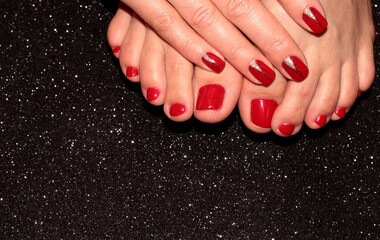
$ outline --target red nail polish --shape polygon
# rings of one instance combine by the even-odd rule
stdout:
[[[134,77],[139,75],[139,72],[137,68],[133,67],[127,67],[126,74],[127,77]]]
[[[318,126],[322,127],[326,124],[327,118],[327,116],[325,115],[321,115],[317,117],[316,118],[314,121]]]
[[[220,108],[222,106],[224,98],[225,90],[221,85],[213,84],[209,84],[211,85],[206,85],[200,88],[198,94],[197,102],[196,106],[196,110],[216,110]]]
[[[116,46],[118,47],[113,48],[113,51],[112,49],[113,53],[118,54],[116,53],[120,53],[120,48],[121,50],[120,46]]]
[[[154,100],[158,98],[160,93],[158,89],[156,88],[148,88],[147,91],[147,99],[149,102]]]
[[[202,61],[212,70],[217,73],[221,73],[225,66],[225,62],[217,56],[215,54],[208,52],[202,56]]]
[[[186,111],[186,107],[185,106],[181,104],[176,103],[174,104],[170,107],[170,115],[174,117],[182,115]]]
[[[305,22],[310,28],[314,33],[320,33],[324,31],[327,27],[328,23],[326,19],[323,16],[316,8],[312,7],[308,8],[306,8],[304,12],[302,17]]]
[[[263,84],[263,85],[268,86],[274,81],[276,75],[275,72],[262,61],[260,60],[254,60],[256,61],[252,61],[249,66],[249,70],[253,76]]]
[[[285,59],[282,65],[285,70],[291,77],[294,81],[299,82],[303,81],[308,75],[309,73],[308,67],[297,57],[295,56],[290,56]]]
[[[269,128],[271,127],[271,123],[274,112],[278,105],[276,101],[268,99],[253,99],[251,103],[251,121],[256,125],[263,128]]]
[[[281,124],[279,128],[279,131],[284,135],[289,136],[293,133],[295,126],[293,124],[283,123],[285,124]]]
[[[360,90],[358,90],[357,97],[360,97],[362,93]]]
[[[346,112],[346,108],[337,108],[334,113],[340,118],[343,118],[345,116]]]

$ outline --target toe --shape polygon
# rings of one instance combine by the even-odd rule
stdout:
[[[227,62],[225,68],[222,72],[218,74],[204,70],[198,67],[195,67],[193,82],[194,96],[196,100],[194,111],[194,116],[202,122],[213,123],[219,122],[225,119],[233,110],[238,100],[243,80],[242,75]]]
[[[194,68],[192,63],[187,60],[169,45],[165,44],[164,49],[165,53],[166,69],[166,94],[164,106],[164,111],[167,117],[174,121],[180,122],[188,120],[192,116],[193,112],[193,91],[192,80]]]
[[[110,46],[115,56],[115,57],[119,58],[122,43],[127,32],[132,18],[131,14],[124,4],[120,3],[117,11],[110,23],[107,32],[107,39]]]
[[[278,103],[280,103],[285,89],[287,84],[287,80],[283,76],[277,72],[275,81],[268,87],[259,86],[252,83],[246,79],[244,79],[239,101],[239,110],[241,118],[246,127],[252,131],[259,133],[266,133],[271,131],[271,125],[273,114],[277,107]]]
[[[142,92],[145,98],[152,104],[158,106],[163,104],[165,99],[166,87],[165,59],[163,46],[162,41],[152,30],[148,29],[146,35],[145,41],[141,55],[140,64],[140,79]]]
[[[375,66],[374,61],[373,46],[371,42],[369,40],[369,43],[362,48],[359,53],[358,60],[358,64],[359,86],[359,90],[361,91],[365,91],[369,89],[373,82],[375,77]]]

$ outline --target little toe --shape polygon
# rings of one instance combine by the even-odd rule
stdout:
[[[163,43],[160,37],[154,32],[148,28],[147,31],[141,55],[140,64],[140,79],[142,92],[147,101],[154,105],[158,106],[163,104],[165,99],[166,89],[165,57]]]
[[[120,2],[119,7],[115,15],[112,19],[109,25],[107,32],[107,39],[110,46],[113,52],[115,57],[119,58],[121,47],[121,45],[127,32],[132,18],[132,14],[131,13],[124,4]]]
[[[243,80],[243,76],[227,62],[226,63],[225,69],[219,74],[201,69],[200,67],[195,67],[193,82],[194,96],[196,103],[194,109],[194,116],[200,121],[208,123],[214,123],[222,121],[230,115],[237,103],[241,89]]]
[[[273,115],[278,105],[281,101],[287,84],[287,80],[279,73],[277,72],[275,81],[271,85],[267,87],[260,86],[253,84],[248,79],[244,79],[238,105],[241,118],[246,127],[252,131],[259,133],[266,133],[271,131],[271,124]]]
[[[194,69],[193,64],[186,59],[170,46],[164,43],[165,58],[166,64],[166,90],[167,88],[164,106],[164,111],[167,117],[174,121],[181,122],[188,120],[192,116],[193,112],[193,90],[192,81]]]
[[[369,40],[369,43],[363,47],[362,48],[359,53],[358,60],[358,64],[359,86],[359,90],[361,91],[365,91],[369,89],[373,82],[375,77],[375,67],[374,60],[373,45]]]

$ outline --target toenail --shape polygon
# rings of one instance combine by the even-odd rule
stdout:
[[[346,112],[346,108],[337,108],[334,112],[339,118],[343,118],[345,116]]]
[[[182,104],[174,103],[176,104],[173,104],[170,108],[170,115],[174,117],[182,115],[186,111],[186,107]]]
[[[198,94],[197,102],[196,106],[196,110],[216,110],[220,108],[222,106],[224,98],[225,90],[221,85],[213,84],[209,84],[211,85],[206,85],[200,88]]]
[[[285,124],[281,124],[279,128],[279,130],[282,134],[286,136],[290,136],[293,132],[295,127],[293,124],[283,123]]]
[[[118,46],[112,49],[112,50],[114,54],[120,53],[120,48],[121,50],[120,46]]]
[[[158,89],[156,88],[148,88],[147,91],[147,99],[149,102],[153,101],[158,98],[160,93]]]
[[[127,77],[135,77],[139,75],[139,72],[137,68],[133,67],[127,67],[126,74]]]
[[[249,66],[249,70],[253,76],[263,84],[263,85],[268,86],[274,81],[276,75],[275,72],[262,61],[260,60],[255,60],[251,62]]]
[[[360,97],[362,93],[360,90],[358,90],[357,97]]]
[[[298,57],[294,56],[290,56],[285,59],[282,65],[286,72],[290,75],[292,79],[298,82],[300,82],[302,81],[308,76],[309,72],[308,68]]]
[[[221,73],[225,66],[225,62],[217,56],[215,54],[208,52],[202,56],[202,60],[204,64],[205,64],[212,70],[217,73]]]
[[[317,117],[316,118],[314,121],[318,126],[322,127],[326,124],[327,118],[327,116],[325,115],[321,115]]]
[[[271,123],[274,112],[278,105],[276,101],[268,99],[253,99],[251,103],[251,121],[257,126],[264,128],[269,128],[271,127]]]
[[[314,33],[320,33],[324,31],[327,27],[328,23],[324,16],[315,8],[313,7],[309,7],[311,8],[306,8],[304,12],[302,17],[305,22],[310,28]]]

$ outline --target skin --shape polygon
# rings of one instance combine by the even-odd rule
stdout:
[[[121,52],[114,55],[120,58],[120,66],[137,66],[141,68],[141,74],[131,79],[133,81],[140,81],[143,94],[146,98],[146,90],[150,87],[160,88],[160,96],[150,103],[157,105],[164,104],[164,110],[167,116],[174,121],[185,121],[193,115],[201,121],[213,123],[221,121],[229,115],[237,103],[243,123],[251,130],[258,133],[264,133],[272,131],[281,136],[295,135],[301,128],[304,121],[312,130],[322,127],[316,123],[315,119],[322,115],[326,117],[326,121],[340,119],[335,110],[341,108],[348,111],[356,100],[358,91],[366,91],[372,84],[375,72],[373,53],[374,30],[371,13],[370,1],[348,0],[343,0],[346,8],[341,7],[343,3],[325,0],[321,1],[329,17],[329,29],[321,36],[311,35],[294,22],[276,0],[266,0],[262,2],[284,26],[304,52],[310,67],[310,74],[303,82],[299,83],[289,81],[276,70],[276,80],[268,87],[259,86],[254,84],[231,65],[227,62],[225,70],[220,74],[216,74],[197,67],[192,68],[192,64],[148,27],[144,26],[138,18],[132,16],[126,9],[120,8],[109,26],[108,37],[111,46],[121,45]],[[224,87],[226,92],[222,107],[217,110],[196,110],[195,107],[200,87],[210,84],[218,84]],[[266,128],[255,125],[251,120],[251,101],[258,98],[274,100],[278,105],[274,112],[270,127]],[[185,113],[179,116],[170,116],[170,106],[179,102],[187,107]],[[291,124],[295,126],[291,133],[284,134],[279,130],[282,124]]]

